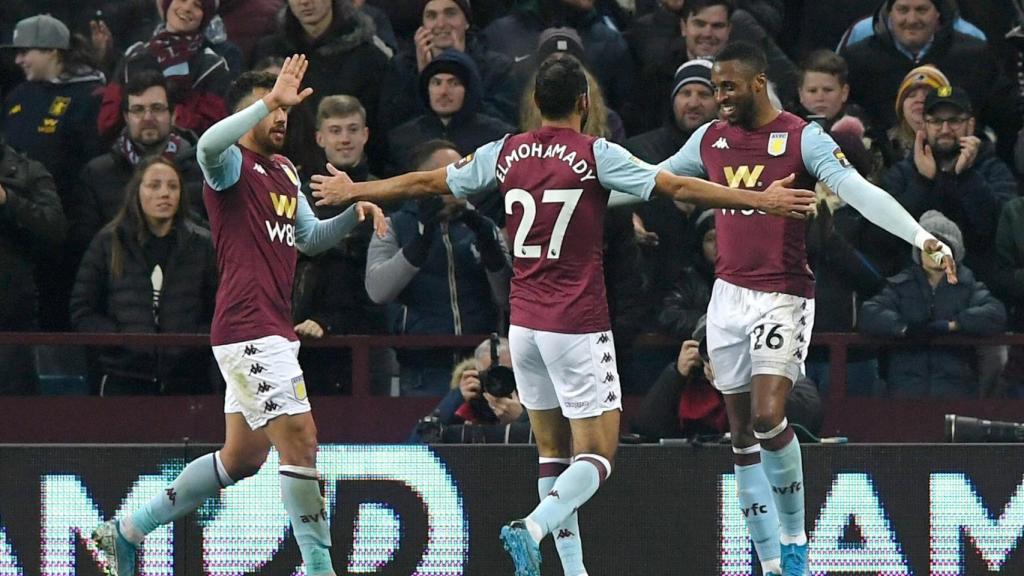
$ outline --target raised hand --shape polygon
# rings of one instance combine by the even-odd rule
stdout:
[[[960,153],[955,164],[955,172],[957,175],[961,174],[972,167],[977,157],[980,148],[981,140],[976,136],[971,135],[960,138]]]
[[[332,206],[343,205],[351,202],[353,195],[352,188],[354,184],[350,177],[344,172],[336,169],[332,164],[328,163],[327,168],[329,175],[313,175],[311,179],[311,186],[313,196],[320,199],[316,202],[316,206]]]
[[[814,192],[808,190],[787,188],[795,179],[795,174],[791,174],[783,179],[773,181],[760,196],[761,205],[757,208],[768,214],[797,219],[806,219],[808,215],[814,214],[816,209],[816,196]]]
[[[933,239],[925,240],[923,252],[925,256],[930,258],[945,270],[947,281],[950,284],[957,284],[956,265],[950,249],[937,240]]]
[[[925,136],[924,132],[919,130],[916,134],[914,149],[914,160],[915,166],[920,174],[925,178],[929,180],[934,179],[937,171],[937,165],[930,146],[925,141]]]
[[[304,54],[296,54],[286,58],[273,88],[263,99],[268,109],[272,111],[278,108],[296,106],[313,93],[313,89],[309,87],[301,90],[301,84],[305,73],[308,67],[308,62]]]
[[[364,201],[356,202],[355,208],[358,221],[363,222],[369,214],[372,218],[373,226],[376,233],[379,238],[384,238],[388,228],[386,218],[383,211],[375,204]]]

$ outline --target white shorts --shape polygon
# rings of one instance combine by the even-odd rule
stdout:
[[[708,351],[715,377],[714,386],[724,394],[749,392],[752,375],[764,374],[783,376],[795,382],[803,372],[814,320],[814,300],[777,292],[763,292],[740,287],[717,278],[714,285],[707,315],[707,338]]]
[[[311,408],[307,396],[302,371],[297,360],[300,344],[275,335],[244,342],[215,346],[212,349],[226,384],[224,414],[241,413],[250,427],[255,430],[264,426],[272,419],[281,415],[293,415],[309,412]]]
[[[509,344],[520,402],[529,410],[549,410],[560,408],[566,418],[579,419],[597,416],[612,410],[621,410],[621,390],[616,364],[612,331],[580,334],[568,334],[540,331],[513,325],[509,331]]]

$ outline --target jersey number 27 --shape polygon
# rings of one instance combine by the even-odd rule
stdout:
[[[531,194],[525,190],[517,188],[505,192],[505,213],[512,216],[514,204],[522,204],[523,214],[513,242],[513,256],[519,258],[540,258],[542,254],[541,245],[529,245],[525,243],[536,218],[537,208],[535,200]],[[546,256],[550,259],[559,259],[561,247],[566,231],[583,192],[581,189],[549,189],[544,191],[541,203],[561,203],[562,205],[553,227]]]

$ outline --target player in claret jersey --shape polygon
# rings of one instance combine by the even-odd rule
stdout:
[[[234,114],[211,127],[198,141],[197,156],[205,177],[204,196],[217,255],[220,280],[211,332],[213,351],[226,382],[225,411],[226,437],[223,449],[190,462],[171,485],[138,510],[100,525],[92,536],[105,555],[110,576],[135,576],[137,548],[148,533],[193,511],[224,488],[259,471],[272,444],[279,451],[281,494],[309,576],[335,576],[330,557],[330,531],[316,467],[316,431],[297,358],[299,346],[292,322],[291,292],[298,249],[312,255],[334,246],[360,221],[371,214],[379,235],[384,232],[384,215],[373,203],[358,203],[330,220],[318,221],[300,190],[296,169],[287,158],[278,154],[284,143],[288,108],[298,104],[313,91],[299,88],[307,65],[304,55],[287,58],[278,77],[253,71],[240,75],[226,97]]]
[[[806,259],[804,224],[755,211],[721,210],[716,213],[718,251],[715,282],[707,316],[707,342],[716,387],[724,394],[730,424],[740,505],[765,575],[804,576],[808,569],[801,453],[784,413],[785,397],[802,370],[814,318],[814,280]],[[711,75],[722,118],[698,128],[679,152],[660,165],[674,174],[704,177],[735,189],[762,190],[771,179],[796,173],[796,184],[810,189],[819,180],[877,225],[921,249],[943,265],[951,282],[955,282],[955,269],[950,252],[920,226],[890,195],[861,178],[829,135],[818,126],[772,106],[766,92],[765,55],[753,45],[737,43],[726,48],[717,58]]]
[[[579,133],[590,107],[586,79],[580,63],[571,56],[555,55],[542,62],[536,77],[535,98],[543,119],[542,128],[486,144],[455,164],[430,172],[417,172],[382,181],[354,184],[343,174],[314,178],[313,189],[321,204],[363,199],[391,200],[429,194],[453,194],[460,197],[497,188],[503,196],[514,260],[510,302],[511,311],[510,346],[520,399],[529,412],[540,455],[539,505],[530,515],[503,528],[502,538],[520,576],[540,576],[539,541],[552,533],[567,576],[585,575],[576,512],[609,476],[618,442],[621,393],[616,366],[602,266],[603,223],[611,188],[645,199],[653,192],[704,205],[759,209],[799,218],[811,209],[811,192],[786,189],[783,183],[775,183],[763,193],[729,188],[699,179],[679,178],[636,159],[618,145]]]

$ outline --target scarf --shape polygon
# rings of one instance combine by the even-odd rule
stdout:
[[[127,160],[132,166],[136,166],[147,155],[142,153],[130,138],[126,127],[112,145],[113,151]],[[174,161],[178,153],[184,149],[186,145],[184,140],[176,134],[172,133],[168,136],[164,149],[159,153],[169,160]]]
[[[168,32],[165,25],[161,25],[146,45],[147,50],[156,60],[158,65],[169,83],[172,92],[183,93],[188,91],[191,87],[189,62],[195,55],[203,50],[206,39],[201,31],[185,34]]]

